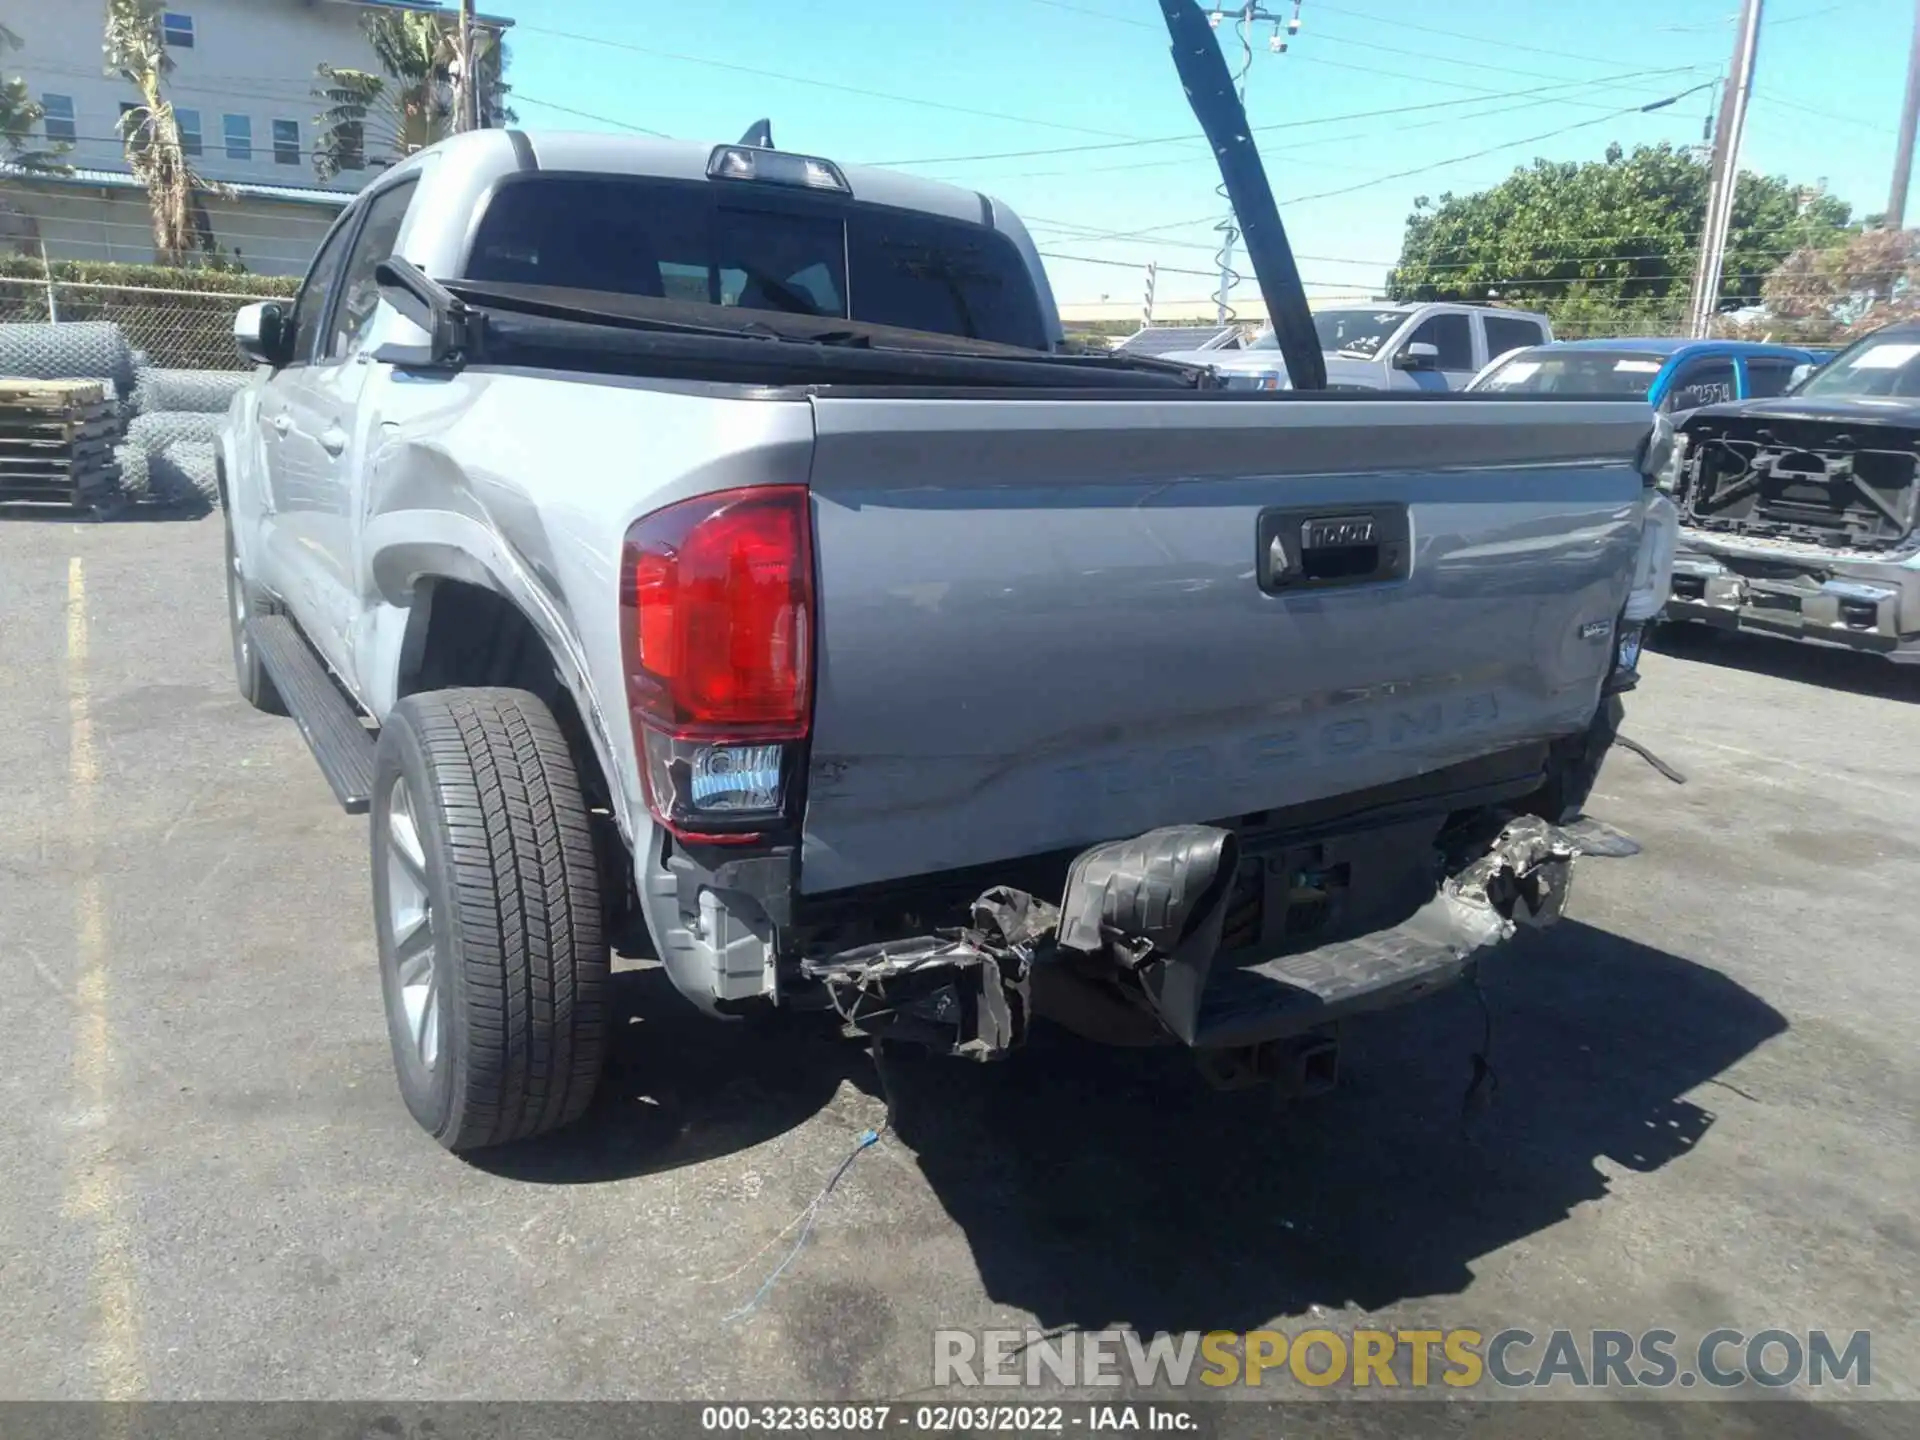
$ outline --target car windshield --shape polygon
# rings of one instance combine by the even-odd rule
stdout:
[[[979,224],[777,189],[623,176],[536,176],[504,185],[486,207],[463,276],[471,281],[545,286],[851,320],[1046,350],[1051,345],[1033,282],[1019,252],[1006,236]]]
[[[1626,398],[1645,397],[1667,358],[1656,354],[1619,350],[1537,348],[1519,351],[1504,360],[1473,387],[1477,390],[1510,393],[1547,394]]]
[[[1904,332],[1896,336],[1872,337],[1845,351],[1807,378],[1793,393],[1804,397],[1830,399],[1885,397],[1890,398],[1920,398],[1920,333]]]
[[[1327,310],[1313,313],[1313,322],[1322,350],[1370,358],[1377,354],[1407,318],[1405,312],[1392,310]]]

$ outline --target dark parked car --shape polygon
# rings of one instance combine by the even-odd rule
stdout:
[[[1683,526],[1666,615],[1678,619],[1885,655],[1897,661],[1920,662],[1920,322],[1878,330],[1810,373],[1788,395],[1700,409],[1684,420],[1668,478],[1681,508]]]

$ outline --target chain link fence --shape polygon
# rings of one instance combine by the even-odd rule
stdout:
[[[178,369],[243,370],[248,367],[236,350],[231,334],[236,310],[264,298],[254,294],[173,290],[67,281],[0,277],[0,322],[109,321],[120,324],[130,345],[155,367]]]

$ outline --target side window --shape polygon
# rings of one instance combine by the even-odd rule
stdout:
[[[335,282],[346,247],[347,240],[354,228],[359,211],[355,210],[344,215],[323,242],[295,301],[292,318],[294,336],[290,350],[290,365],[305,365],[314,358],[315,343],[329,297],[337,288]]]
[[[1706,405],[1727,402],[1735,399],[1733,362],[1729,359],[1703,359],[1689,364],[1676,377],[1662,408],[1670,410],[1688,410]]]
[[[1439,352],[1438,368],[1447,371],[1474,371],[1471,321],[1468,315],[1458,312],[1437,314],[1426,320],[1409,336],[1407,344],[1426,343],[1435,345]]]
[[[1487,345],[1487,354],[1490,361],[1514,349],[1531,347],[1544,343],[1544,335],[1537,321],[1493,314],[1483,316]]]
[[[380,297],[374,271],[379,262],[392,255],[417,183],[411,179],[378,192],[366,204],[366,219],[344,266],[340,299],[323,354],[328,359],[341,359],[358,349],[378,307]]]
[[[1758,358],[1745,361],[1748,379],[1748,398],[1768,398],[1783,394],[1789,387],[1798,366],[1798,362],[1782,359]]]

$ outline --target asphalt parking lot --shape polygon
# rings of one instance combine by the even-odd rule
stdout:
[[[657,1398],[902,1396],[926,1390],[934,1328],[996,1325],[1171,1330],[1340,1325],[1872,1330],[1874,1394],[1920,1400],[1920,1046],[1913,926],[1920,881],[1920,673],[1756,642],[1680,643],[1648,658],[1626,731],[1690,777],[1683,788],[1616,750],[1592,808],[1646,845],[1637,860],[1584,862],[1569,922],[1510,947],[1487,965],[1499,1094],[1463,1140],[1459,1104],[1480,1016],[1464,990],[1356,1027],[1340,1093],[1289,1109],[1204,1091],[1179,1055],[1102,1052],[1056,1038],[1003,1067],[903,1065],[891,1074],[897,1126],[850,1168],[800,1259],[740,1318],[785,1248],[780,1234],[887,1106],[864,1051],[820,1035],[759,1036],[698,1021],[645,969],[622,976],[626,1035],[595,1111],[576,1133],[468,1165],[417,1132],[393,1088],[374,968],[362,821],[339,813],[292,724],[252,713],[233,693],[223,615],[219,517],[169,523],[0,523],[0,1398]]]

